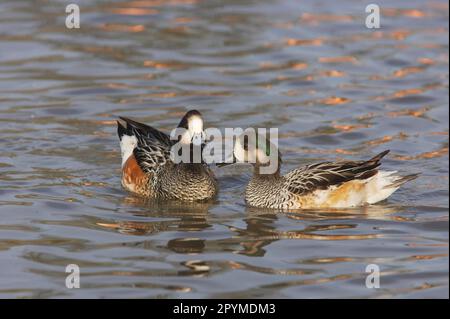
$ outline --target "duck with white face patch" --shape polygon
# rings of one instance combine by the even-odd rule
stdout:
[[[204,145],[203,140],[203,120],[199,111],[191,110],[184,115],[178,126],[184,132],[176,139],[172,139],[169,135],[149,126],[124,117],[120,117],[124,124],[118,121],[118,129],[122,158],[122,185],[127,190],[149,198],[188,201],[202,201],[214,198],[217,194],[217,182],[211,170],[204,161],[193,162],[191,156],[187,161],[174,163],[172,154],[174,146],[179,145],[187,146],[188,150],[194,151],[197,146],[201,149]]]
[[[178,128],[186,129],[181,135],[179,142],[183,144],[201,144],[203,140],[204,135],[203,126],[203,120],[201,115],[197,110],[192,110],[188,112],[182,119],[178,126]]]
[[[175,163],[202,163],[203,161],[202,151],[205,146],[204,139],[205,141],[205,134],[203,128],[203,120],[201,114],[195,110],[191,110],[182,119],[177,128],[173,129],[170,135],[172,141],[179,141],[171,146],[171,160]]]

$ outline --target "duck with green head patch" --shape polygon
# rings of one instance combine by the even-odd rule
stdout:
[[[381,171],[377,169],[381,164],[381,160],[389,151],[385,151],[366,161],[345,161],[325,162],[304,166],[293,170],[284,175],[280,174],[281,162],[281,156],[277,147],[262,135],[256,135],[256,138],[248,138],[249,131],[247,130],[238,137],[234,146],[234,152],[235,162],[251,163],[254,168],[253,175],[245,190],[245,200],[249,206],[279,209],[322,208],[343,208],[360,206],[377,203],[387,198],[403,184],[416,178],[417,174],[402,176],[397,175],[395,171]]]

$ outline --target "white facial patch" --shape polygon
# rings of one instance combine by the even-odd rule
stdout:
[[[137,146],[137,138],[134,136],[123,135],[120,144],[122,160],[122,168],[128,159],[133,153],[134,148]]]
[[[193,116],[188,119],[188,130],[191,134],[191,136],[194,136],[196,134],[201,134],[203,130],[203,121],[201,117],[197,116]]]
[[[199,145],[202,143],[203,129],[203,121],[201,117],[197,116],[193,116],[188,119],[188,129],[182,132],[180,142],[183,144],[189,144],[193,143]]]

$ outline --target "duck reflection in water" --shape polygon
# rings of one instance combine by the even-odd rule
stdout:
[[[121,233],[129,235],[150,235],[166,231],[173,231],[188,232],[201,231],[212,226],[207,221],[208,210],[212,203],[198,203],[194,202],[190,203],[173,202],[169,201],[155,201],[132,195],[124,198],[123,203],[129,214],[135,217],[142,217],[144,221],[124,220],[115,222],[109,221],[100,221],[95,224],[101,227],[114,230]],[[159,219],[155,221],[148,221],[148,219]]]
[[[395,220],[398,218],[393,213],[398,213],[402,209],[398,207],[380,206],[371,206],[352,209],[336,209],[283,212],[277,212],[270,209],[264,209],[251,207],[247,207],[245,220],[246,224],[246,229],[231,228],[233,231],[239,234],[240,244],[243,249],[236,251],[236,253],[257,257],[264,256],[266,250],[263,248],[276,241],[288,239],[293,240],[297,239],[318,240],[353,240],[375,238],[381,236],[375,232],[374,233],[354,234],[354,230],[346,234],[324,233],[338,230],[341,232],[346,229],[351,230],[358,227],[357,219],[384,219]],[[301,229],[282,231],[278,230],[275,224],[282,217],[306,222],[297,224]],[[327,221],[322,224],[317,224],[318,221]],[[314,221],[314,225],[309,225],[309,221]]]
[[[357,219],[384,219],[397,220],[396,213],[401,212],[401,207],[383,205],[348,209],[331,209],[279,212],[271,209],[247,207],[245,216],[243,220],[246,225],[245,229],[234,226],[227,226],[233,234],[227,238],[215,240],[208,240],[197,235],[178,237],[168,240],[166,248],[174,252],[184,254],[201,254],[207,249],[213,250],[228,251],[249,256],[258,257],[264,256],[266,252],[265,247],[276,241],[286,239],[345,240],[375,238],[380,236],[376,233],[354,234],[354,232],[347,234],[341,234],[344,229],[354,229],[358,227]],[[125,234],[138,236],[151,235],[163,232],[201,232],[213,226],[208,220],[211,203],[154,202],[147,199],[135,196],[126,196],[123,201],[124,206],[135,209],[127,211],[135,217],[144,217],[144,221],[126,220],[116,222],[108,221],[97,221],[98,226]],[[281,231],[277,229],[276,222],[281,218],[288,218],[305,222],[297,224],[302,229],[295,229],[287,231]],[[339,229],[340,234],[332,233],[325,233]],[[318,221],[326,221],[326,224],[317,224]],[[310,221],[315,221],[314,225],[308,225]],[[150,218],[159,220],[153,221],[147,221]]]

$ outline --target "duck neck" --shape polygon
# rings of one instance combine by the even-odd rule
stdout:
[[[279,168],[274,172],[270,174],[263,174],[255,164],[254,173],[251,179],[246,188],[246,200],[253,206],[266,206],[269,204],[268,200],[274,196],[277,197],[278,192],[283,179],[280,175],[280,171]]]
[[[273,158],[266,163],[260,163],[258,160],[254,165],[254,177],[261,179],[271,180],[276,179],[280,177],[280,170],[282,161],[280,153],[279,152],[277,158]]]
[[[180,163],[179,166],[182,170],[195,171],[199,171],[203,169],[204,168],[204,164],[200,163]]]
[[[280,167],[279,163],[276,167],[268,169],[270,167],[257,164],[255,165],[254,166],[254,173],[253,175],[255,179],[272,181],[277,179],[280,178]]]

